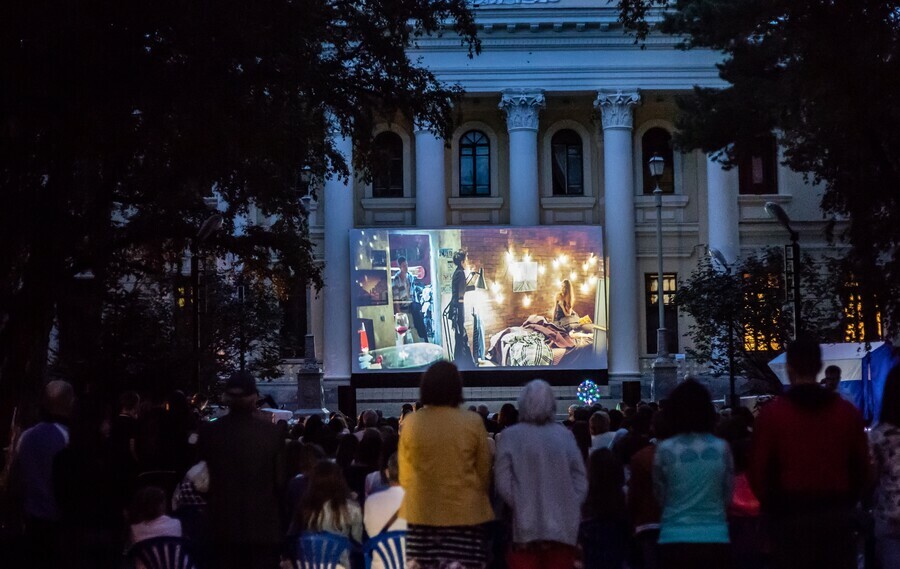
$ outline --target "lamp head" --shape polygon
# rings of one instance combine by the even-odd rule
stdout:
[[[204,241],[212,234],[219,230],[223,226],[224,218],[219,214],[214,214],[205,220],[198,231],[197,238],[200,241]]]
[[[766,202],[764,208],[768,215],[772,218],[776,219],[790,234],[792,240],[797,240],[798,234],[791,226],[791,220],[783,208],[779,205],[773,202]]]
[[[663,157],[658,154],[653,154],[648,161],[648,166],[651,176],[658,180],[662,176],[665,166],[665,161]]]
[[[487,290],[486,282],[484,275],[484,269],[483,267],[479,269],[477,278],[475,282],[475,288],[479,290]]]
[[[708,255],[717,263],[728,272],[730,272],[731,268],[724,255],[721,251],[715,248],[711,247],[708,250]]]

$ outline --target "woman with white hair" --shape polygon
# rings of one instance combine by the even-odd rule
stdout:
[[[512,511],[512,542],[507,554],[507,563],[510,569],[533,567],[572,568],[577,556],[576,548],[582,505],[586,496],[588,487],[584,461],[573,436],[566,428],[555,422],[556,401],[552,388],[544,380],[533,380],[525,386],[518,397],[519,422],[503,431],[503,436],[497,444],[494,474],[496,490]]]

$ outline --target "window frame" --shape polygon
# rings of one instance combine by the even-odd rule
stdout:
[[[551,195],[560,197],[565,196],[585,196],[585,176],[584,143],[580,134],[572,128],[561,128],[552,134],[550,138]],[[555,173],[557,168],[557,164],[555,158],[557,146],[565,146],[566,155],[564,176],[566,181],[562,192],[557,191],[559,187]],[[575,186],[571,182],[572,165],[570,164],[571,152],[576,147],[578,151],[578,165],[575,169],[579,170],[580,185]],[[574,142],[553,142],[560,135],[571,136]],[[572,191],[572,187],[578,187],[577,191]]]
[[[457,157],[458,173],[458,197],[492,197],[492,186],[491,141],[490,136],[484,131],[477,128],[472,128],[462,133],[459,138]],[[466,184],[464,178],[464,171],[463,167],[464,159],[471,159],[472,184]],[[478,169],[478,161],[480,157],[484,160],[487,168],[484,183],[479,184]],[[481,140],[467,141],[467,137],[474,134],[480,135]],[[478,154],[479,148],[486,148],[486,154]],[[478,187],[486,188],[486,192],[479,193]],[[467,149],[471,149],[471,155],[463,155]]]

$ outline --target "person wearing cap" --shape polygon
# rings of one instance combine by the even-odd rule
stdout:
[[[278,566],[280,536],[280,525],[278,501],[283,485],[283,441],[279,427],[256,416],[257,391],[255,379],[248,372],[235,372],[227,381],[225,387],[225,400],[230,412],[215,422],[206,423],[200,431],[198,444],[199,458],[207,463],[209,477],[208,506],[213,552],[218,568],[266,569]]]

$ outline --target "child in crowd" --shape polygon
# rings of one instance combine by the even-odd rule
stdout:
[[[167,500],[165,492],[160,487],[144,487],[138,491],[134,499],[130,514],[131,522],[131,541],[135,544],[148,539],[159,537],[182,537],[182,526],[179,520],[166,515],[167,507]]]

